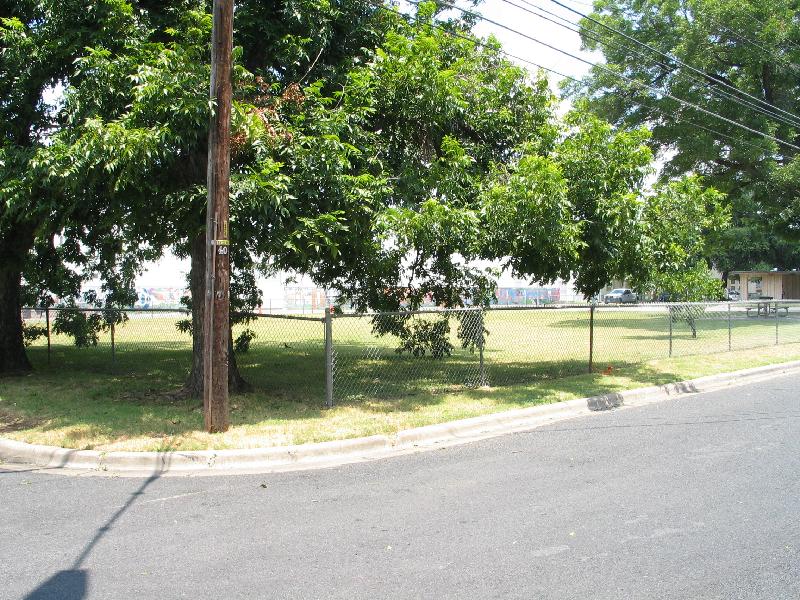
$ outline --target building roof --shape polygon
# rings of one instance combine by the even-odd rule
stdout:
[[[796,270],[782,271],[773,270],[765,271],[738,270],[729,272],[729,276],[734,275],[740,275],[744,274],[753,275],[800,275],[800,271]]]

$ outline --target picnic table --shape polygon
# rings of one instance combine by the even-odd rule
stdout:
[[[781,306],[771,297],[762,297],[757,303],[756,308],[750,307],[747,308],[747,315],[750,316],[751,311],[756,310],[756,317],[764,316],[766,319],[771,315],[775,315],[779,316],[779,311],[784,310],[784,316],[788,316],[788,311],[789,307],[787,305]]]

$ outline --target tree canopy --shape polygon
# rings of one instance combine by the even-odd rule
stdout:
[[[65,123],[56,99],[59,88],[80,82],[81,76],[75,62],[89,46],[114,50],[127,35],[132,16],[132,6],[120,0],[90,2],[85,0],[0,2],[0,143],[0,372],[27,370],[30,366],[20,344],[22,334],[19,309],[23,296],[20,277],[24,272],[32,294],[24,297],[29,303],[46,290],[64,294],[77,293],[82,277],[65,265],[69,261],[86,273],[97,267],[106,270],[112,280],[108,249],[91,243],[103,228],[112,226],[103,207],[90,196],[78,198],[49,187],[36,166],[39,154]],[[83,223],[93,223],[92,233]],[[58,245],[54,240],[56,234],[62,239]]]
[[[605,65],[593,68],[589,76],[569,91],[587,99],[590,110],[619,127],[645,126],[653,132],[649,144],[664,158],[663,179],[686,174],[702,174],[706,183],[725,193],[732,211],[732,225],[708,251],[712,259],[721,271],[754,268],[800,268],[800,206],[798,200],[800,164],[797,149],[735,126],[733,121],[800,147],[800,27],[796,19],[797,5],[791,1],[760,2],[753,0],[597,0],[592,14],[581,20],[584,47],[603,52]],[[681,103],[675,97],[696,104],[708,113]]]
[[[695,179],[649,196],[641,194],[652,160],[645,128],[614,128],[579,105],[565,118],[557,117],[557,104],[542,74],[531,75],[505,58],[496,40],[475,40],[466,21],[440,18],[435,3],[423,4],[410,19],[360,0],[295,4],[244,0],[237,3],[232,156],[231,225],[234,310],[259,304],[255,274],[286,270],[306,274],[360,309],[416,308],[429,296],[440,306],[489,303],[493,293],[493,273],[472,267],[476,260],[499,260],[520,276],[541,282],[574,278],[578,289],[589,297],[614,278],[670,270],[673,274],[703,251],[695,235],[687,254],[642,265],[643,249],[656,250],[684,235],[680,222],[661,236],[644,226],[649,215],[691,204],[697,219],[681,223],[715,231],[718,213]],[[46,275],[58,267],[76,287],[88,272],[99,272],[112,302],[123,303],[143,260],[168,248],[191,259],[191,296],[202,297],[205,253],[205,185],[207,142],[210,19],[205,2],[108,2],[115,30],[112,41],[87,39],[70,57],[71,73],[50,78],[63,86],[63,105],[54,110],[47,136],[12,173],[40,186],[52,200],[47,232],[36,230],[23,254],[25,282],[53,292]],[[188,383],[195,394],[202,379],[202,303],[192,302],[195,363]]]
[[[729,226],[731,210],[726,205],[724,195],[712,188],[705,188],[696,176],[659,184],[644,199],[637,237],[641,259],[630,277],[632,284],[642,293],[658,299],[674,301],[700,301],[719,298],[722,294],[722,282],[710,272],[706,261],[710,248],[714,248]]]

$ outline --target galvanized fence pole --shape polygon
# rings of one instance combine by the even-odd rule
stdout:
[[[727,314],[728,336],[728,351],[732,351],[732,331],[731,310],[731,306],[728,302],[727,309]]]
[[[112,363],[115,363],[115,317],[116,316],[112,315],[112,320],[110,325],[111,343],[111,349]]]
[[[590,305],[589,333],[589,374],[593,373],[593,361],[594,339],[594,324],[595,308],[595,304]]]
[[[48,365],[51,364],[51,337],[50,314],[50,309],[48,305],[45,308],[46,321],[47,339],[47,355]]]
[[[669,357],[672,357],[673,351],[673,321],[674,319],[673,306],[669,304],[668,308],[669,320]]]
[[[332,329],[333,307],[330,307],[325,313],[325,317],[324,321],[325,327],[325,383],[326,405],[329,408],[333,406],[334,399],[333,386],[333,350]]]
[[[779,326],[778,309],[778,305],[777,300],[774,304],[775,320],[775,344],[778,345],[779,343]]]
[[[488,385],[486,376],[484,355],[485,337],[484,310],[478,308],[480,317],[478,322],[479,332],[478,330],[479,350],[479,386],[483,387]]]

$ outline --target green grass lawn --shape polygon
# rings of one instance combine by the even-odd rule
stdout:
[[[694,337],[686,320],[670,321],[668,314],[651,308],[597,309],[594,321],[594,372],[589,374],[589,310],[490,311],[486,316],[485,372],[490,386],[475,388],[480,372],[479,354],[461,349],[452,323],[453,354],[442,361],[396,354],[397,339],[373,336],[368,318],[341,318],[334,321],[336,407],[324,408],[324,326],[322,322],[262,318],[248,326],[258,334],[249,352],[238,356],[242,374],[253,386],[253,392],[232,397],[232,430],[212,436],[203,432],[201,403],[178,394],[190,364],[190,338],[175,329],[176,316],[138,315],[116,330],[114,361],[108,333],[95,348],[74,348],[66,338],[53,337],[50,361],[42,339],[28,350],[36,371],[26,376],[0,379],[0,435],[34,443],[109,450],[149,450],[257,447],[314,442],[376,434],[521,407],[695,377],[800,358],[800,308],[777,318],[759,318],[736,309],[728,319],[726,304],[697,316]]]

